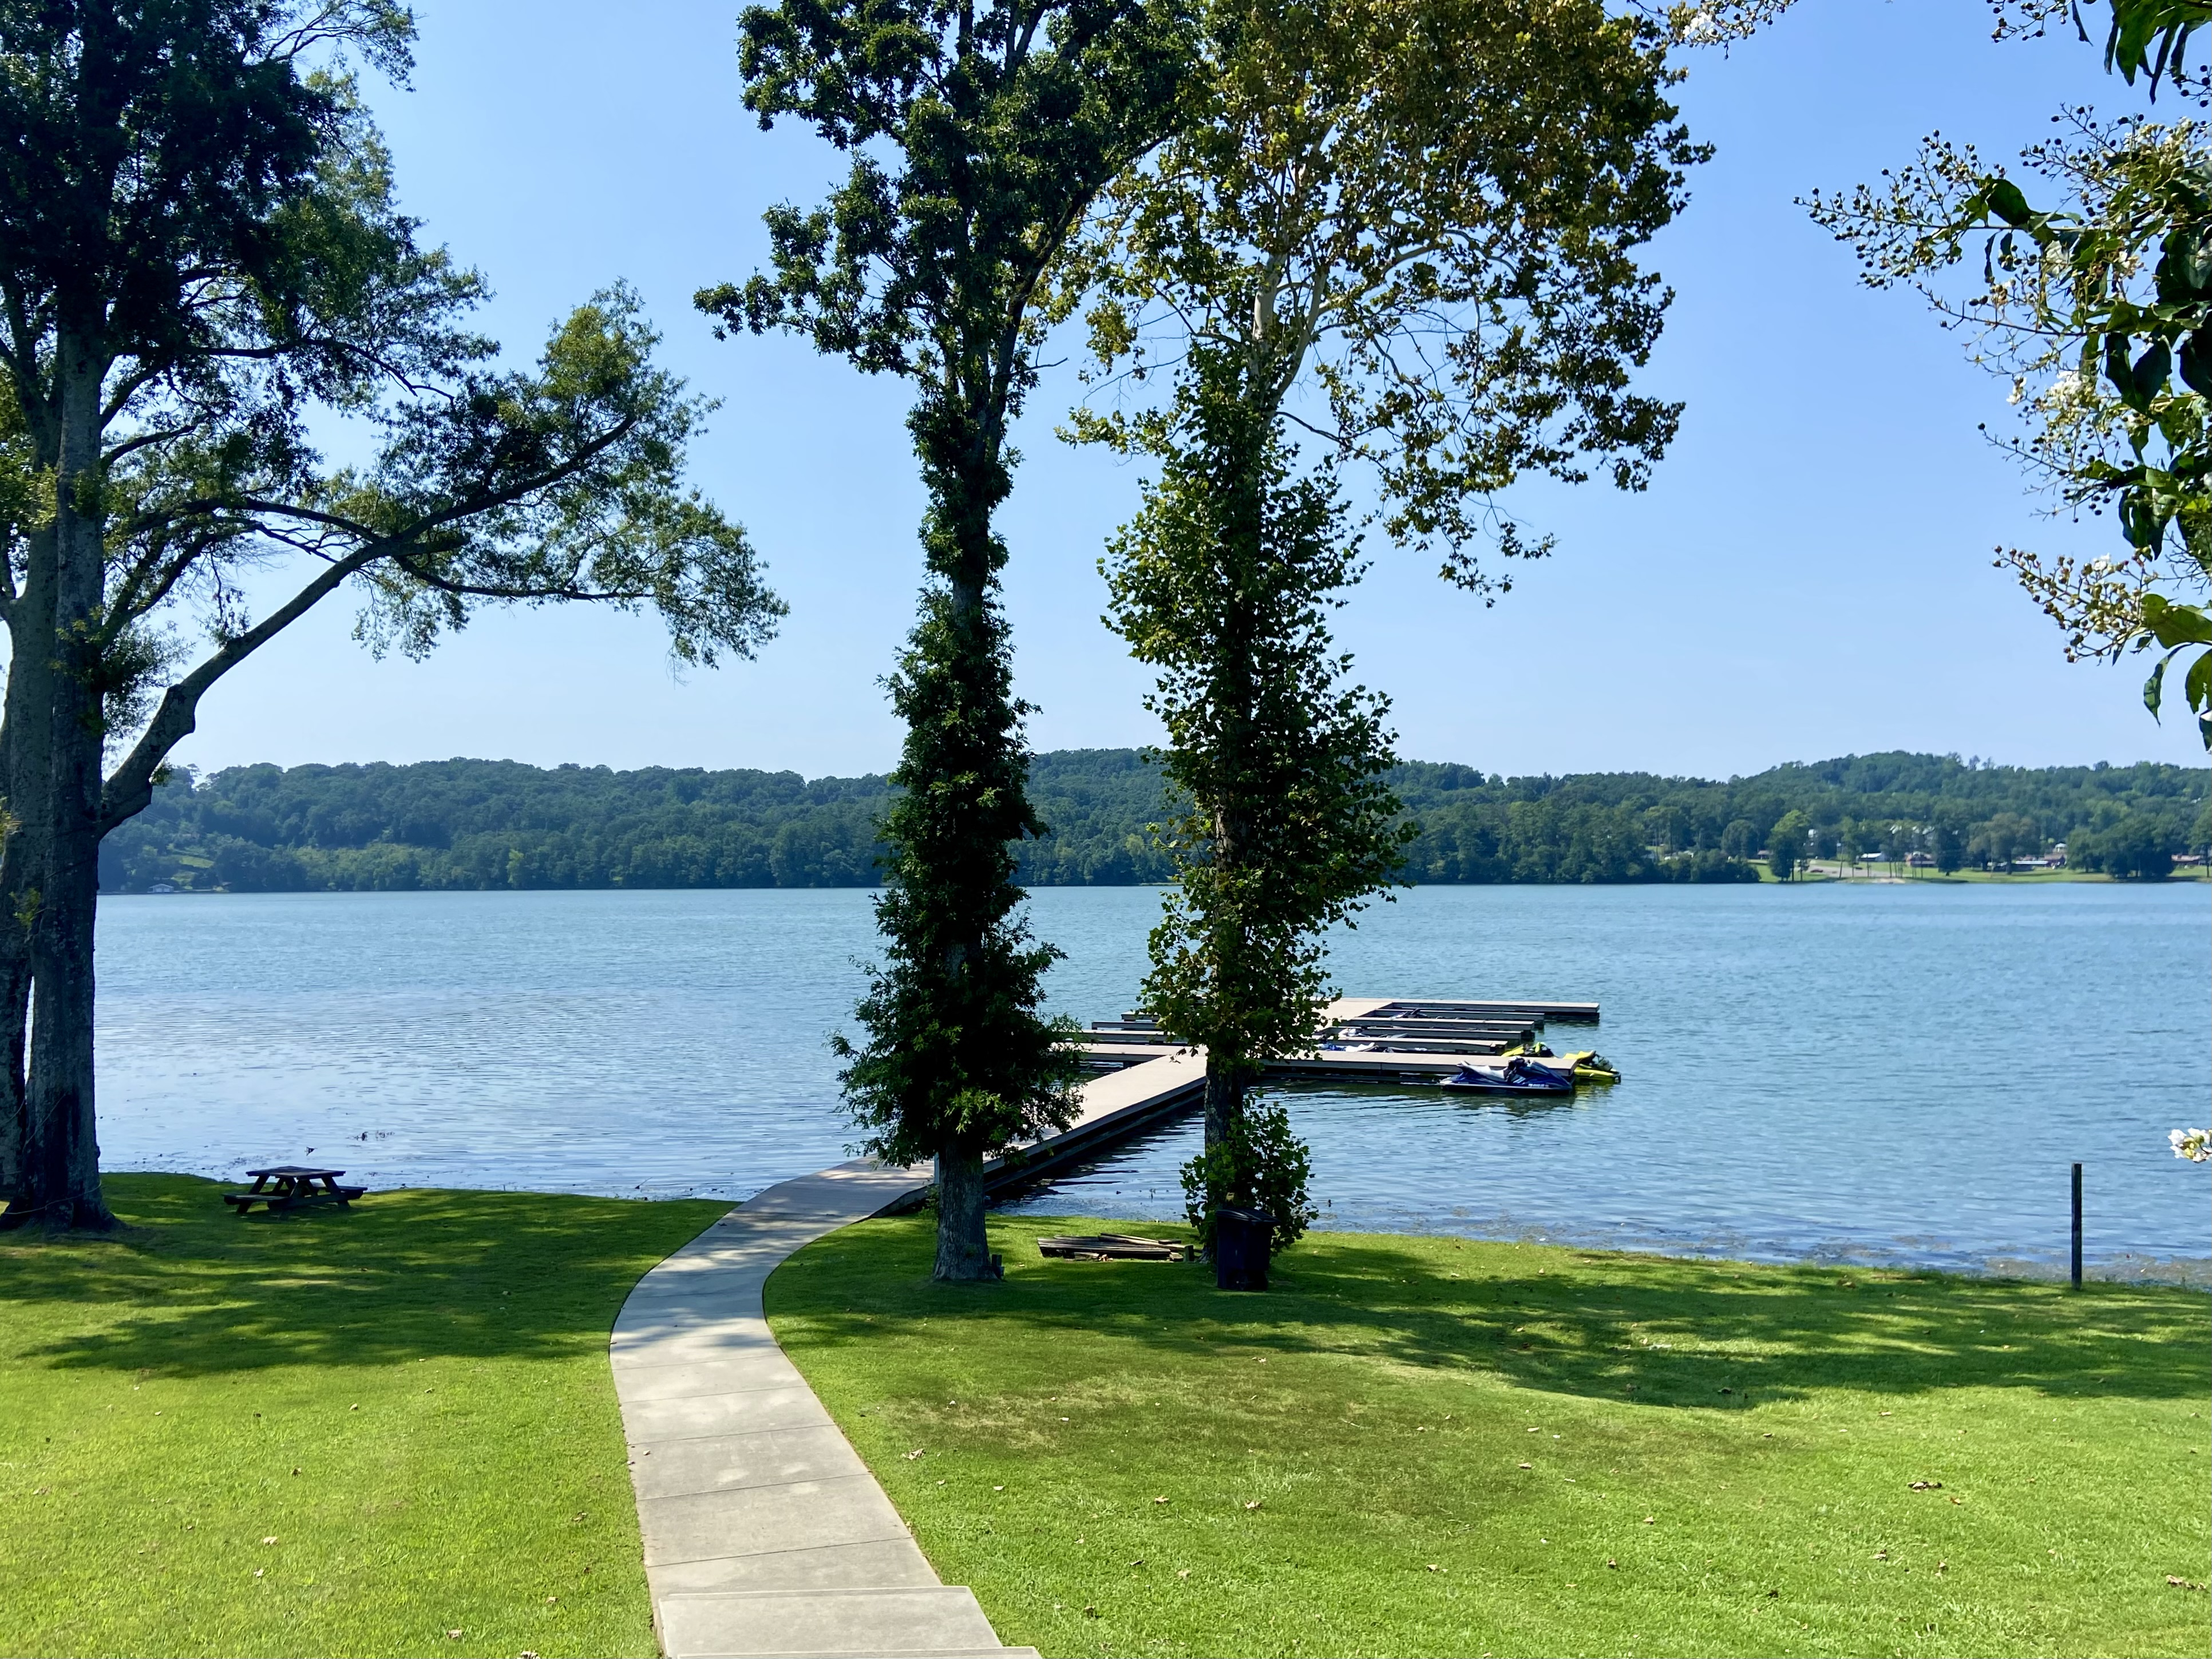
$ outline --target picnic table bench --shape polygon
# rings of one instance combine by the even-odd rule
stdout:
[[[255,1182],[251,1190],[225,1194],[222,1200],[243,1216],[257,1202],[272,1212],[331,1202],[346,1207],[351,1200],[364,1195],[365,1187],[337,1185],[337,1179],[344,1170],[289,1165],[246,1171]]]
[[[1042,1256],[1091,1261],[1112,1260],[1144,1260],[1176,1261],[1185,1259],[1188,1247],[1175,1240],[1111,1234],[1045,1237],[1037,1240]]]

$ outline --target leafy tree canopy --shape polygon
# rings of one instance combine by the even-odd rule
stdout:
[[[533,368],[507,368],[467,321],[483,282],[417,239],[419,226],[396,206],[388,157],[357,93],[357,70],[406,72],[413,19],[389,0],[0,0],[0,620],[9,637],[0,774],[10,829],[1,859],[0,1129],[1,1227],[40,1214],[53,1226],[112,1224],[98,1197],[94,1092],[94,923],[100,840],[144,808],[208,690],[283,629],[343,588],[361,600],[363,638],[418,653],[483,604],[586,599],[659,611],[680,659],[750,654],[782,614],[741,531],[681,483],[684,449],[705,408],[650,361],[654,338],[627,289],[613,286],[555,325]],[[357,440],[355,465],[332,464],[315,440],[335,426]]]
[[[1480,592],[1510,586],[1480,562],[1484,542],[1509,555],[1541,553],[1549,543],[1525,541],[1496,495],[1526,471],[1580,481],[1597,459],[1621,488],[1638,489],[1674,430],[1680,408],[1628,390],[1659,331],[1669,295],[1634,253],[1680,207],[1683,170],[1705,154],[1675,121],[1660,31],[1632,17],[1609,17],[1596,0],[1218,0],[1206,10],[1206,72],[1194,79],[1190,116],[1155,155],[1117,180],[1103,199],[1058,303],[1064,313],[1084,304],[1098,372],[1139,380],[1200,350],[1233,364],[1246,403],[1315,434],[1331,455],[1370,467],[1391,539],[1438,550],[1446,576]],[[1073,417],[1075,436],[1158,452],[1172,431],[1172,410],[1090,407]]]

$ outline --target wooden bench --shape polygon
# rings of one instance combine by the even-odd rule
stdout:
[[[351,1200],[365,1195],[366,1187],[337,1185],[337,1179],[344,1170],[301,1166],[280,1166],[246,1171],[255,1182],[251,1190],[225,1194],[222,1200],[243,1216],[257,1203],[273,1212],[333,1203],[345,1208]]]
[[[1143,1260],[1176,1261],[1184,1259],[1188,1247],[1177,1241],[1124,1235],[1048,1236],[1037,1240],[1041,1254],[1048,1258],[1085,1260]]]

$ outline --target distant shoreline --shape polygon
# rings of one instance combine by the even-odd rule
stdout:
[[[102,890],[144,893],[155,887],[242,891],[875,887],[888,854],[878,827],[896,792],[883,776],[805,779],[793,772],[653,769],[630,772],[462,759],[406,765],[239,767],[203,776],[182,771],[102,843]],[[1758,883],[1772,830],[1794,819],[1808,852],[1830,866],[1842,853],[1921,854],[1966,869],[2062,853],[2071,870],[2132,873],[2212,843],[2212,770],[2146,763],[2134,767],[2009,769],[1902,752],[1788,765],[1725,782],[1627,773],[1507,777],[1468,765],[1406,762],[1384,775],[1419,833],[1407,848],[1406,878],[1415,885]],[[1045,751],[1030,757],[1029,796],[1048,833],[1017,844],[1018,880],[1028,887],[1158,884],[1175,874],[1164,840],[1179,810],[1144,750]]]
[[[1833,861],[1818,860],[1792,881],[1800,884],[1843,884],[1871,885],[1956,884],[2045,884],[2063,883],[2153,885],[2172,882],[2206,882],[2209,872],[2204,865],[2179,866],[2164,877],[2123,878],[2100,872],[2065,869],[2008,872],[1964,870],[1942,874],[1931,869],[1911,869],[1896,874],[1887,866],[1845,873]],[[1768,866],[1761,864],[1762,884],[1778,884]]]
[[[1841,877],[1826,871],[1798,874],[1787,883],[1778,882],[1761,862],[1757,881],[1729,884],[1735,886],[1909,888],[1988,886],[1999,889],[2051,884],[2108,885],[2142,890],[2208,884],[2208,872],[2201,867],[2181,868],[2165,878],[2118,878],[2100,872],[2063,871],[2014,873],[1970,872]],[[623,884],[583,887],[538,888],[464,887],[265,889],[234,890],[225,887],[147,889],[101,891],[101,899],[233,896],[383,896],[434,894],[513,895],[551,893],[794,892],[851,891],[872,894],[882,891],[882,886],[854,884],[797,888],[751,884],[714,886]],[[1548,887],[1578,890],[1715,884],[1633,881],[1576,882],[1408,882],[1395,890]],[[1028,892],[1090,890],[1166,891],[1173,884],[1168,881],[1143,881],[1025,884]]]

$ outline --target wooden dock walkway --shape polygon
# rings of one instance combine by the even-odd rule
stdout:
[[[1333,1078],[1348,1082],[1434,1084],[1454,1073],[1466,1059],[1492,1055],[1540,1035],[1547,1023],[1596,1023],[1600,1006],[1595,1002],[1408,1000],[1339,998],[1326,1010],[1324,1039],[1358,1044],[1271,1063],[1269,1077]],[[986,1188],[995,1192],[1025,1184],[1084,1158],[1194,1103],[1203,1091],[1204,1052],[1175,1044],[1147,1016],[1131,1012],[1117,1021],[1097,1022],[1085,1036],[1085,1057],[1104,1073],[1084,1085],[1082,1114],[1074,1126],[986,1166]]]

